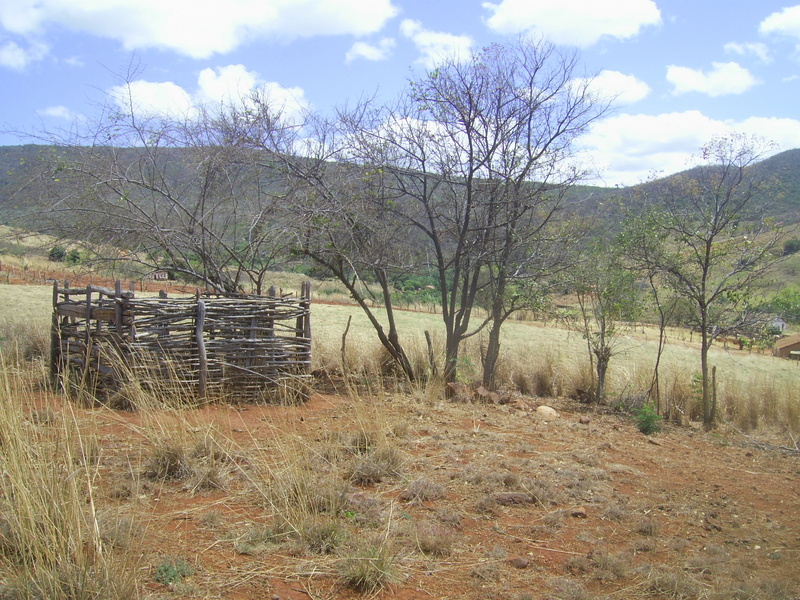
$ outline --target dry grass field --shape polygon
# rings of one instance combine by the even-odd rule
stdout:
[[[764,355],[719,348],[713,352],[725,420],[709,435],[691,421],[697,345],[680,331],[671,333],[663,395],[683,411],[683,423],[661,423],[661,432],[645,437],[629,414],[607,407],[589,407],[570,398],[585,381],[585,351],[581,338],[557,328],[523,322],[510,323],[503,353],[504,404],[446,401],[438,383],[399,386],[382,376],[382,358],[357,307],[314,304],[314,369],[323,374],[309,402],[298,406],[212,403],[193,407],[186,397],[164,396],[140,388],[129,390],[136,411],[82,406],[46,389],[43,359],[49,321],[50,289],[0,285],[0,419],[0,599],[169,599],[263,599],[425,598],[590,600],[617,599],[792,600],[800,597],[800,468],[797,365]],[[630,405],[648,381],[655,341],[653,332],[636,330],[612,363],[611,396]],[[424,364],[424,329],[437,332],[439,315],[403,311],[401,329],[416,332],[406,343]],[[480,339],[466,348],[461,372],[467,382],[477,374]],[[535,409],[544,403],[556,409],[558,417],[543,416]],[[351,314],[351,324],[342,355],[343,332]]]

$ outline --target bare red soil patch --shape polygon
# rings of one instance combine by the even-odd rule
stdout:
[[[371,596],[386,598],[558,598],[642,598],[789,599],[800,593],[800,459],[798,453],[753,443],[744,437],[707,434],[694,428],[668,426],[657,436],[645,437],[626,416],[588,411],[568,401],[551,401],[561,416],[548,422],[519,407],[431,402],[401,395],[367,402],[336,395],[316,395],[303,406],[216,405],[163,415],[77,409],[77,418],[96,436],[101,507],[138,522],[131,549],[141,554],[141,581],[146,597],[332,599]],[[332,521],[339,524],[343,538],[321,550],[287,536],[256,540],[252,531],[275,526],[281,516],[266,499],[295,448],[308,454],[311,466],[341,490],[344,507]],[[174,479],[145,477],[160,427],[164,439],[186,435],[187,445],[208,438],[225,450],[212,485],[193,476]],[[344,585],[341,566],[355,555],[359,541],[378,539],[391,555],[392,576],[369,594]],[[402,456],[402,467],[373,479],[342,475],[341,462],[358,457],[353,435],[379,431],[383,444]],[[168,585],[156,580],[158,566],[173,558],[186,562],[191,573]],[[69,417],[71,407],[54,398],[51,407],[55,420]],[[352,440],[346,457],[330,449],[342,440]]]

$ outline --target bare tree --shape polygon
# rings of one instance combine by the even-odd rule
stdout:
[[[233,136],[226,107],[200,109],[186,117],[145,114],[138,110],[130,93],[123,108],[112,104],[82,132],[57,140],[60,149],[48,175],[57,185],[48,186],[49,204],[41,222],[51,232],[89,244],[98,261],[127,261],[139,264],[144,271],[165,270],[199,281],[213,289],[228,292],[242,291],[246,287],[262,294],[268,269],[274,269],[287,241],[282,198],[289,193],[279,171],[263,159],[263,153],[250,148]],[[273,126],[280,127],[280,119],[274,119]]]
[[[757,140],[742,136],[716,138],[702,148],[697,168],[653,184],[650,194],[654,210],[652,222],[657,234],[665,236],[666,242],[654,248],[649,263],[657,268],[665,284],[686,301],[691,310],[686,323],[700,332],[702,396],[704,429],[710,430],[716,418],[716,393],[712,383],[712,369],[709,363],[709,350],[716,337],[740,332],[754,317],[746,308],[760,281],[779,257],[775,250],[783,236],[782,229],[765,216],[766,207],[756,203],[757,193],[765,190],[768,182],[761,179],[753,166],[763,155],[766,146]]]
[[[455,382],[461,342],[492,324],[484,364],[484,379],[492,385],[499,349],[501,324],[523,304],[514,302],[509,292],[515,281],[540,277],[559,266],[554,247],[564,240],[555,227],[566,189],[583,175],[570,164],[574,158],[573,140],[605,111],[605,105],[589,93],[589,80],[577,78],[577,56],[560,54],[551,44],[527,40],[515,44],[490,46],[463,62],[453,59],[412,82],[398,105],[384,110],[361,110],[350,118],[354,158],[363,164],[375,165],[382,170],[392,216],[411,224],[428,246],[438,276],[445,335],[445,381]],[[475,325],[471,321],[480,294],[488,298],[489,314]]]
[[[262,152],[269,165],[280,170],[286,187],[291,193],[286,198],[286,207],[291,213],[293,235],[292,252],[313,261],[342,283],[370,321],[382,345],[407,379],[413,381],[416,375],[399,336],[394,310],[391,281],[395,274],[413,270],[411,245],[407,243],[409,225],[387,218],[391,213],[382,169],[353,159],[350,123],[345,119],[330,119],[308,114],[292,131],[271,126],[272,110],[266,99],[253,96],[246,111],[231,114],[230,124],[238,139],[246,140],[247,145]]]

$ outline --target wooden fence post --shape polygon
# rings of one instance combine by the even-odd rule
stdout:
[[[198,393],[200,398],[205,399],[207,394],[207,387],[208,365],[203,333],[205,316],[205,301],[197,299],[197,307],[195,333],[195,337],[197,345],[199,363],[198,384]]]
[[[118,336],[122,334],[122,285],[121,280],[117,279],[115,283],[115,330]]]
[[[311,324],[310,315],[311,293],[311,282],[307,280],[302,283],[301,290],[301,294],[302,300],[301,305],[305,311],[302,323],[302,327],[301,334],[308,342],[306,353],[303,358],[305,362],[305,373],[308,374],[311,372]]]
[[[53,310],[51,323],[50,372],[51,383],[54,388],[58,385],[58,380],[61,370],[61,337],[58,310],[58,305],[59,289],[57,280],[53,284]]]

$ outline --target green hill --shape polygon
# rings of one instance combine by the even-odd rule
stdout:
[[[39,169],[58,151],[68,158],[70,151],[44,145],[24,145],[20,146],[0,146],[0,224],[10,224],[14,219],[43,207],[34,186],[20,191],[26,183],[36,178]],[[800,149],[785,151],[764,160],[756,165],[759,175],[769,181],[768,190],[759,200],[768,205],[770,214],[788,225],[800,224]],[[609,213],[609,201],[616,200],[623,202],[635,196],[635,192],[647,187],[650,183],[645,183],[625,188],[582,185],[574,187],[567,198],[583,215],[593,215],[601,219],[615,219],[615,215]],[[174,149],[176,159],[181,154],[180,150]]]

